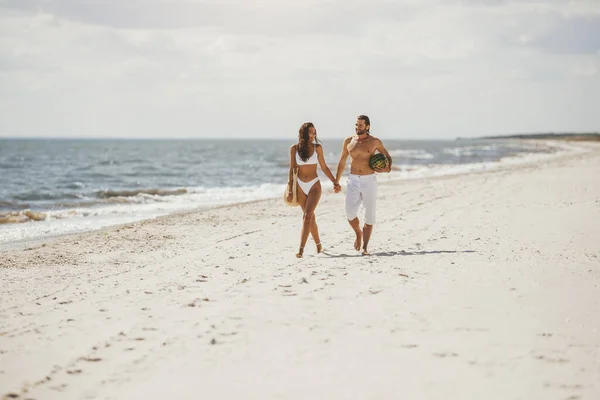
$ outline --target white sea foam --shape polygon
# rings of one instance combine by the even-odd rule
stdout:
[[[410,149],[399,149],[395,150],[389,151],[390,156],[393,158],[397,157],[399,158],[422,159],[433,159],[434,155],[424,150],[418,149],[414,150]]]
[[[536,149],[542,145],[553,148],[556,151],[549,153],[521,153],[517,155],[503,158],[499,161],[495,162],[486,162],[462,164],[448,164],[444,165],[438,164],[421,165],[407,164],[399,164],[395,166],[401,169],[396,170],[389,174],[380,174],[378,178],[381,181],[389,181],[419,179],[430,177],[436,177],[501,169],[509,165],[526,164],[550,159],[560,155],[571,153],[581,153],[589,151],[589,148],[569,144],[560,142],[544,142],[543,144],[539,143],[535,143],[531,145],[531,150]]]
[[[144,194],[126,198],[126,202],[112,202],[107,205],[46,211],[47,218],[42,221],[33,221],[16,224],[0,225],[0,243],[5,243],[97,229],[109,226],[154,218],[176,212],[252,201],[275,197],[283,192],[283,185],[277,184],[263,184],[258,186],[218,188],[191,188],[187,194],[176,196],[155,196]]]

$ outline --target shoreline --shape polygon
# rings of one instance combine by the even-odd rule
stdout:
[[[452,173],[446,173],[438,175],[420,176],[409,178],[396,177],[387,179],[386,175],[380,176],[379,185],[389,185],[403,182],[441,179],[467,175],[487,174],[492,172],[537,165],[539,163],[546,163],[555,160],[587,153],[599,147],[595,142],[579,142],[565,146],[564,140],[544,140],[546,146],[555,146],[556,152],[552,153],[529,154],[537,156],[520,163],[521,157],[509,157],[511,162],[505,162],[501,160],[494,162],[493,168],[486,168],[471,170],[465,170]],[[40,245],[58,240],[94,232],[100,232],[114,228],[122,228],[139,223],[176,215],[202,212],[207,210],[224,208],[269,201],[279,199],[279,196],[246,201],[212,206],[200,206],[195,208],[170,212],[156,217],[144,218],[138,220],[109,225],[93,229],[87,229],[80,231],[60,233],[12,241],[0,242],[0,254],[13,250],[22,250],[28,247]],[[506,138],[509,140],[516,140],[520,142],[530,142],[539,143],[540,139],[523,138],[525,139]],[[323,189],[323,193],[333,194],[333,190],[328,189]],[[457,164],[457,166],[468,166],[469,164]],[[32,221],[23,223],[37,223]],[[345,189],[345,180],[342,185]]]

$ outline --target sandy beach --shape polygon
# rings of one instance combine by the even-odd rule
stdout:
[[[0,397],[7,399],[295,399],[600,399],[600,145],[583,144],[589,151],[525,165],[515,165],[492,171],[380,184],[377,218],[368,256],[361,256],[352,249],[354,238],[343,213],[344,195],[332,193],[328,183],[316,213],[326,254],[317,254],[310,238],[303,259],[295,259],[301,223],[300,209],[288,207],[279,199],[176,214],[152,220],[37,242],[0,252]]]

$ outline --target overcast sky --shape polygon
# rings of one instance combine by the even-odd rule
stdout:
[[[320,0],[0,0],[0,137],[236,137],[295,138],[301,122],[314,121],[321,138],[336,138],[352,134],[356,115],[364,113],[372,118],[372,133],[387,138],[442,138],[525,132],[600,131],[600,0],[523,0]]]

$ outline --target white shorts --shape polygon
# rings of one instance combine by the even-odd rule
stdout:
[[[349,174],[347,181],[347,188],[345,204],[346,214],[347,220],[354,220],[358,215],[359,208],[362,202],[364,210],[364,223],[370,225],[374,225],[376,221],[376,209],[377,187],[377,181],[376,174],[362,175]]]

